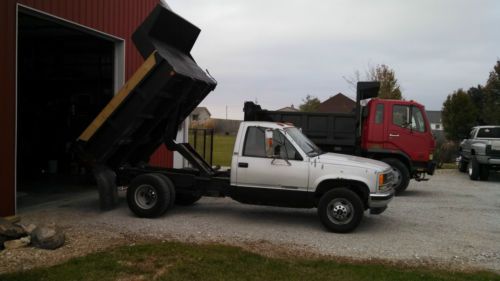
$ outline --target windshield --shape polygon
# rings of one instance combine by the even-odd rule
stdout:
[[[309,157],[313,157],[319,155],[323,153],[320,148],[319,148],[310,140],[297,128],[293,127],[289,128],[285,128],[285,131],[294,141]]]

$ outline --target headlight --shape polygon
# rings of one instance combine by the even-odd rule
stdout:
[[[394,176],[392,171],[388,171],[384,173],[380,173],[378,176],[378,190],[383,192],[388,190],[392,187]]]

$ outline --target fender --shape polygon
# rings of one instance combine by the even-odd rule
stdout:
[[[368,188],[374,184],[368,181],[366,177],[356,176],[350,176],[346,177],[345,175],[340,176],[332,175],[325,175],[316,179],[311,187],[310,191],[312,192],[316,192],[318,187],[324,182],[328,181],[349,182],[356,182],[362,184],[367,187],[369,192],[370,192],[370,188]],[[376,176],[374,174],[373,178],[375,182],[375,180]]]
[[[405,153],[401,151],[397,150],[383,149],[379,149],[375,148],[377,149],[370,149],[364,150],[364,151],[366,155],[375,154],[379,154],[391,156],[389,155],[395,155],[400,157],[404,159],[404,163],[408,165],[409,172],[413,170],[413,166],[411,158]]]

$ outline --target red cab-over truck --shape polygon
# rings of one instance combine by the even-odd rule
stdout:
[[[359,82],[357,86],[357,97],[355,110],[351,113],[329,113],[272,111],[264,110],[252,102],[246,102],[244,107],[245,121],[269,121],[291,123],[298,127],[318,146],[324,151],[361,156],[383,161],[392,166],[396,174],[396,182],[394,187],[397,195],[408,188],[410,178],[419,181],[426,180],[425,174],[433,175],[436,166],[433,160],[433,152],[435,148],[435,141],[423,105],[413,101],[378,99],[379,82]]]

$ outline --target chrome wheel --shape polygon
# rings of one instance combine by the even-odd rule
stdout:
[[[158,200],[158,196],[156,190],[153,186],[145,184],[144,185],[140,185],[136,190],[134,194],[134,199],[136,203],[140,208],[145,209],[149,209],[153,208],[156,204]]]
[[[333,223],[338,224],[348,224],[353,218],[354,212],[354,208],[351,202],[343,198],[334,198],[327,206],[327,216]]]

